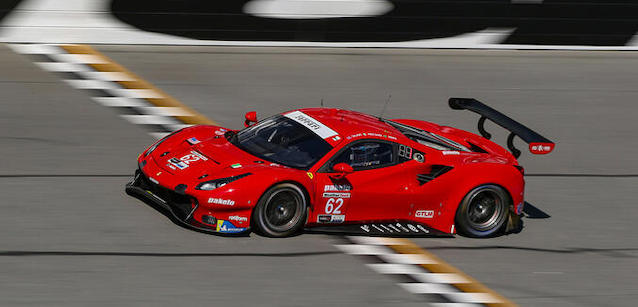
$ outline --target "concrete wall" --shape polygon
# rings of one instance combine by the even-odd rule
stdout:
[[[638,0],[370,0],[140,0],[136,1],[124,0],[25,0],[2,3],[0,41],[12,42],[165,44],[323,46],[463,48],[568,49],[638,49],[638,40],[634,39],[638,27]]]

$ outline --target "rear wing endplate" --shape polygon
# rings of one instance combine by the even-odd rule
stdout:
[[[508,148],[517,159],[521,154],[520,150],[514,147],[513,140],[516,135],[528,144],[530,152],[534,154],[546,154],[551,152],[555,146],[553,142],[518,122],[490,107],[473,98],[449,98],[449,105],[452,109],[459,110],[469,110],[482,116],[478,122],[478,129],[481,135],[487,139],[491,139],[491,134],[484,129],[484,122],[488,119],[509,131],[510,131],[507,141]]]

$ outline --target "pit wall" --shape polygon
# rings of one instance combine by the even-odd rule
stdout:
[[[409,0],[179,0],[64,0],[7,0],[0,3],[0,41],[7,42],[125,44],[232,45],[283,46],[367,47],[536,49],[634,50],[638,50],[638,0]]]

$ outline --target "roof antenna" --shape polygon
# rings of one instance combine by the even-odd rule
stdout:
[[[323,104],[324,100],[322,97],[321,100],[320,104],[323,109],[324,106],[324,102]]]
[[[379,117],[381,119],[383,116],[391,99],[391,94],[389,94],[388,98],[387,98],[382,111]]]

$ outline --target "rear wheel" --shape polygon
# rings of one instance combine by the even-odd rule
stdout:
[[[494,185],[483,185],[473,189],[467,194],[462,201],[457,210],[455,222],[458,230],[461,234],[472,237],[489,237],[498,233],[503,227],[507,220],[509,206],[510,206],[509,194],[501,187]]]
[[[276,185],[268,190],[260,199],[253,213],[252,219],[255,227],[260,234],[271,237],[285,237],[295,234],[305,223],[307,203],[305,195],[299,187],[290,183],[282,183]]]

